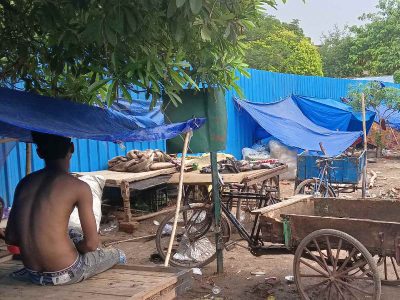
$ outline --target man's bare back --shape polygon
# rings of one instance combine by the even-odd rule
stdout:
[[[14,273],[16,277],[28,276],[33,283],[43,285],[49,285],[70,284],[79,282],[104,271],[119,263],[126,263],[125,255],[121,250],[110,248],[105,249],[99,248],[99,239],[93,209],[93,200],[90,188],[87,184],[75,178],[69,174],[69,164],[75,148],[70,138],[36,132],[32,132],[33,141],[37,144],[37,152],[40,158],[45,159],[45,168],[26,177],[19,183],[15,192],[13,205],[7,225],[5,236],[6,243],[19,247],[25,268]],[[74,233],[74,237],[68,235],[68,223],[71,213],[76,205],[78,211],[82,232]]]
[[[91,207],[92,196],[89,186],[85,183],[64,172],[43,169],[28,176],[21,181],[17,188],[11,213],[10,220],[13,224],[15,239],[15,244],[21,248],[21,253],[23,262],[26,267],[33,270],[43,272],[47,272],[60,270],[70,266],[77,258],[78,254],[77,250],[68,235],[68,223],[70,215],[75,205],[85,205],[81,202],[88,202],[87,206]],[[90,214],[84,218],[91,218]]]

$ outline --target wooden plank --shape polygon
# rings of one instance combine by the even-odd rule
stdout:
[[[134,300],[144,300],[149,298],[159,293],[163,290],[174,285],[178,282],[177,278],[173,277],[169,277],[171,278],[165,278],[161,281],[156,284],[153,288],[145,290],[132,296],[131,299]]]
[[[268,175],[272,177],[280,174],[285,172],[287,167],[285,166],[280,166],[276,168],[270,169],[255,170],[237,173],[227,174],[221,174],[224,183],[242,183],[254,179]],[[203,174],[198,171],[188,172],[184,174],[184,184],[198,185],[202,185],[211,184],[211,174]],[[179,184],[179,174],[175,173],[171,177],[168,183],[173,184]]]
[[[276,204],[265,207],[251,211],[251,214],[266,214],[273,211],[278,210],[280,210],[285,207],[296,204],[296,203],[311,199],[313,195],[306,195],[298,194],[300,195],[295,195],[291,197],[288,199]]]
[[[11,142],[15,142],[19,140],[18,139],[12,138],[2,138],[4,139],[0,139],[0,144]]]
[[[160,266],[147,266],[121,265],[93,277],[78,284],[62,286],[51,286],[43,287],[34,285],[29,282],[17,280],[8,276],[14,269],[19,269],[22,264],[18,261],[12,261],[0,264],[0,268],[4,268],[4,270],[0,270],[0,299],[54,299],[61,300],[74,298],[99,300],[102,299],[160,299],[165,300],[170,299],[174,299],[178,293],[176,289],[186,287],[188,280],[190,271],[173,268],[167,268]],[[7,294],[7,298],[2,296]]]
[[[156,177],[142,180],[131,183],[130,184],[130,188],[134,190],[145,190],[154,187],[162,185],[168,183],[172,175],[168,174],[169,175],[160,175]]]
[[[176,172],[176,167],[173,168],[163,169],[159,170],[144,172],[135,173],[123,172],[117,172],[108,170],[104,170],[91,172],[78,172],[72,174],[81,175],[98,175],[103,176],[106,180],[106,186],[115,187],[119,187],[123,180],[130,183],[151,178],[163,175],[171,174]]]

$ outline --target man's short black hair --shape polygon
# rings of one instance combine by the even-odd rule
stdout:
[[[39,132],[33,131],[31,133],[33,141],[37,145],[41,158],[45,160],[51,160],[62,159],[66,157],[68,152],[71,148],[71,139],[69,138],[51,134],[47,134]]]

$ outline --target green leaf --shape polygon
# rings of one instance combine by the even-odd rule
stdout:
[[[190,4],[190,6],[192,13],[196,15],[201,11],[202,7],[202,0],[189,0]]]
[[[106,25],[105,28],[105,35],[107,40],[111,45],[115,46],[117,42],[117,37],[115,33],[110,27]]]
[[[120,90],[121,88],[124,98],[126,99],[130,102],[134,101],[133,100],[131,95],[124,85],[122,85],[124,84],[120,85]]]
[[[210,30],[206,27],[205,26],[201,28],[201,37],[203,40],[204,41],[210,41],[211,43],[211,34]]]
[[[108,107],[111,107],[112,104],[115,99],[115,88],[118,83],[117,84],[117,80],[114,80],[108,87],[108,89],[105,101],[107,103]]]
[[[136,32],[137,26],[136,20],[134,16],[129,9],[125,9],[125,14],[126,20],[128,24],[128,25],[132,32]]]
[[[89,92],[91,93],[96,91],[110,81],[110,79],[102,79],[104,80],[97,81],[90,85],[88,89],[88,93]]]
[[[185,4],[186,0],[176,0],[176,4],[177,8],[179,8],[183,6]]]
[[[170,0],[169,3],[167,11],[167,17],[170,18],[174,15],[177,9],[176,2],[176,0]]]

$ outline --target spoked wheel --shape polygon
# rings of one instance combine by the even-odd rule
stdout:
[[[174,266],[189,268],[206,266],[216,258],[216,246],[214,226],[214,218],[212,206],[207,204],[191,204],[183,207],[180,212],[170,260],[170,264]],[[156,244],[157,250],[160,256],[165,260],[167,252],[175,216],[175,211],[167,215],[158,228],[156,235]],[[222,215],[221,222],[221,227],[222,241],[224,244],[229,241],[231,228],[228,221],[224,215]]]
[[[351,236],[343,232],[331,229],[322,229],[312,233],[302,240],[296,251],[293,265],[295,281],[299,292],[302,299],[325,299],[329,300],[346,299],[371,299],[375,300],[380,299],[381,287],[380,279],[376,264],[373,258],[367,249],[357,240]]]
[[[295,194],[304,194],[322,197],[336,197],[336,196],[335,192],[331,186],[328,186],[328,191],[326,191],[326,186],[324,185],[320,185],[320,179],[316,179],[312,178],[314,179],[307,179],[301,182],[297,187],[294,193]]]
[[[184,202],[185,204],[194,203],[204,203],[208,201],[210,197],[210,195],[207,186],[201,185],[185,185],[184,188]]]
[[[400,284],[400,270],[395,260],[392,256],[375,256],[374,258],[377,264],[378,271],[380,275],[382,285],[393,286],[399,286]]]
[[[279,178],[277,177],[273,177],[271,178],[266,180],[262,183],[260,191],[261,194],[264,195],[268,193],[269,199],[267,203],[267,205],[271,205],[280,202],[280,191]]]

